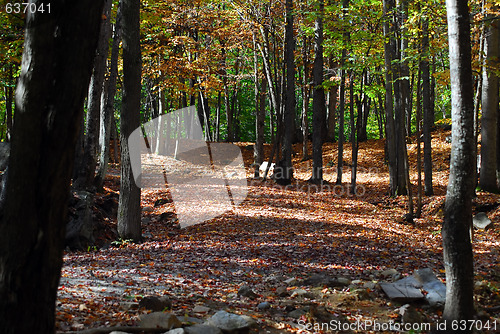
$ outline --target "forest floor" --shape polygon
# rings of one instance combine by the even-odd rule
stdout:
[[[433,182],[435,196],[423,196],[422,216],[409,225],[403,217],[407,212],[407,196],[388,197],[388,170],[384,162],[383,140],[370,140],[360,144],[357,182],[359,195],[349,195],[351,151],[349,144],[345,144],[343,186],[336,186],[337,144],[324,144],[324,179],[329,182],[321,191],[308,184],[312,160],[301,161],[301,145],[294,145],[294,182],[285,188],[270,181],[253,180],[250,165],[253,161],[252,143],[240,143],[249,178],[248,195],[245,201],[235,209],[205,223],[179,229],[172,217],[173,203],[154,204],[156,200],[167,197],[166,191],[142,190],[143,216],[144,243],[115,242],[111,246],[85,252],[66,252],[57,307],[57,325],[60,332],[99,327],[136,324],[140,315],[149,311],[135,306],[145,295],[168,296],[172,303],[171,311],[180,318],[186,316],[205,318],[219,310],[248,315],[256,320],[262,333],[329,333],[335,330],[305,330],[304,323],[324,319],[340,319],[351,322],[377,321],[381,322],[400,321],[402,304],[389,300],[378,284],[411,275],[415,269],[430,268],[444,282],[441,235],[442,213],[448,177],[450,144],[445,141],[450,131],[436,130],[433,134]],[[483,320],[497,321],[500,329],[500,265],[498,260],[500,248],[500,196],[479,191],[473,205],[476,212],[485,210],[495,225],[487,231],[475,231],[473,245],[475,265],[476,306]],[[412,305],[422,322],[435,323],[443,310],[417,303]],[[416,141],[408,143],[412,185],[417,185],[416,160]],[[331,277],[345,281],[345,285],[331,286],[313,283],[315,277]],[[105,189],[107,194],[117,192],[119,185],[116,170],[108,178]],[[247,297],[237,293],[245,285],[256,293]],[[211,308],[200,313],[197,304]],[[350,332],[370,333],[367,328]],[[269,157],[270,145],[265,147]]]

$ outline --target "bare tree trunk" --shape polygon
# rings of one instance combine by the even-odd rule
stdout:
[[[275,179],[277,183],[284,185],[290,184],[293,175],[292,158],[292,142],[293,120],[295,113],[295,67],[294,54],[295,46],[293,26],[293,22],[294,18],[293,13],[293,5],[292,0],[286,0],[286,15],[285,38],[285,53],[286,75],[286,100],[284,105],[283,130],[282,161],[281,159],[275,168]]]
[[[104,0],[103,18],[101,23],[100,34],[94,62],[94,67],[89,89],[87,111],[87,118],[83,151],[81,165],[77,167],[77,176],[74,182],[74,188],[89,189],[93,188],[97,162],[98,149],[100,125],[101,100],[104,84],[104,77],[109,46],[110,28],[111,23],[110,19],[110,15],[112,0]]]
[[[101,132],[99,137],[100,151],[100,156],[94,184],[97,190],[101,190],[102,189],[108,166],[110,150],[110,141],[112,129],[112,125],[114,128],[114,100],[116,92],[116,88],[118,72],[118,66],[119,46],[121,39],[121,8],[120,4],[117,13],[116,22],[114,26],[114,33],[109,70],[109,77],[105,85],[103,97],[104,101],[101,101],[101,111],[100,115],[101,123]]]
[[[140,0],[122,0],[123,32],[123,99],[121,113],[121,167],[120,190],[117,227],[119,236],[123,239],[131,239],[137,242],[141,240],[142,236],[141,229],[141,212],[140,201],[141,191],[135,182],[131,167],[130,154],[140,154],[140,152],[131,152],[128,143],[128,137],[134,130],[140,126],[140,113],[141,73],[141,59],[139,26],[140,4]]]
[[[312,176],[309,182],[316,184],[320,184],[323,180],[323,162],[322,149],[324,124],[325,106],[325,97],[323,85],[323,26],[324,4],[324,0],[318,0],[318,11],[315,23],[315,56],[313,70],[313,161]]]
[[[446,273],[446,302],[442,318],[449,324],[453,321],[472,320],[474,313],[473,284],[474,286],[473,256],[470,235],[470,229],[472,225],[472,199],[474,191],[474,181],[471,177],[475,165],[476,147],[474,141],[473,116],[473,93],[471,61],[471,48],[469,14],[467,2],[459,0],[446,0],[448,24],[451,89],[452,105],[452,148],[450,164],[450,175],[446,198],[444,223],[442,230],[444,261]],[[448,326],[448,332],[456,332]],[[472,332],[466,329],[461,333]]]
[[[422,41],[422,54],[423,58],[421,62],[422,76],[422,102],[424,121],[423,127],[424,155],[424,172],[425,180],[424,189],[425,195],[429,196],[433,195],[432,176],[432,162],[431,131],[434,124],[434,111],[431,104],[430,70],[429,67],[429,44],[428,21],[428,17],[424,16],[422,24],[422,32],[423,36]]]
[[[482,112],[481,123],[481,164],[479,185],[483,190],[493,192],[498,192],[497,175],[497,130],[499,95],[498,77],[492,67],[493,63],[498,61],[499,51],[499,40],[500,36],[498,26],[499,22],[498,18],[490,22],[485,32],[485,57],[482,74],[482,81],[481,108]],[[485,17],[492,19],[494,14],[489,14]]]
[[[309,72],[308,68],[309,64],[309,45],[307,36],[304,33],[303,38],[303,47],[302,51],[303,61],[303,72],[302,95],[302,112],[301,116],[302,126],[302,160],[305,161],[310,158],[308,151],[309,127],[308,120],[309,98]]]
[[[5,197],[0,206],[0,323],[2,334],[37,333],[55,333],[56,300],[62,263],[71,175],[73,169],[78,128],[83,116],[83,106],[92,70],[101,19],[103,1],[89,0],[73,1],[51,0],[52,15],[58,20],[47,18],[47,13],[27,11],[22,66],[16,92],[16,101],[8,171],[5,188]],[[48,2],[36,1],[37,7],[46,6]]]
[[[386,140],[388,161],[390,182],[390,191],[391,195],[395,195],[397,192],[398,178],[397,179],[396,133],[393,108],[393,94],[392,79],[393,67],[392,62],[395,56],[395,43],[392,26],[394,25],[392,18],[395,5],[394,0],[384,0],[383,3],[384,16],[386,16],[383,26],[384,34],[386,41],[384,45],[385,67],[385,89],[386,93],[385,102],[386,124]]]

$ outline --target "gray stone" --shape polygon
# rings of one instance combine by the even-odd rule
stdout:
[[[243,285],[238,291],[238,295],[241,296],[247,297],[251,299],[254,299],[258,297],[258,296],[249,286],[245,285]]]
[[[113,331],[108,334],[129,334],[131,333],[120,331]]]
[[[352,293],[356,298],[358,300],[370,300],[371,298],[369,292],[366,290],[368,289],[355,289]]]
[[[294,289],[292,292],[291,297],[293,298],[299,296],[306,296],[308,293],[309,292],[303,289]]]
[[[363,284],[363,288],[369,289],[371,290],[375,290],[377,283],[372,281],[368,281]]]
[[[219,311],[207,320],[207,324],[214,326],[220,329],[224,332],[229,333],[236,332],[245,329],[247,329],[255,325],[255,321],[251,318],[242,316],[235,314],[229,313],[225,311]]]
[[[208,307],[200,305],[196,305],[193,309],[193,312],[196,313],[208,313],[211,309]]]
[[[271,306],[269,302],[265,301],[266,302],[262,302],[258,304],[257,308],[260,310],[266,310],[270,308]]]
[[[297,319],[306,314],[308,312],[303,309],[297,309],[288,313],[287,316],[292,318]]]
[[[292,278],[287,279],[283,282],[289,286],[293,286],[297,284],[297,279],[293,277],[294,278]]]
[[[145,206],[144,208],[143,206],[142,212],[153,212],[154,210],[155,209],[151,206]]]
[[[157,312],[153,312],[153,313],[141,315],[140,318],[139,327],[144,328],[163,328],[169,330],[174,328],[178,328],[182,326],[182,324],[175,315],[169,313]]]
[[[139,308],[139,303],[135,302],[120,302],[120,307],[124,310],[128,311],[131,310],[135,310]]]
[[[211,325],[205,324],[198,324],[193,326],[187,327],[185,329],[185,333],[188,334],[222,334],[222,330],[217,327]]]
[[[446,297],[446,286],[438,279],[430,268],[426,268],[417,270],[413,273],[413,277],[415,277],[416,281],[419,282],[422,287],[427,293],[425,297],[428,302],[431,306],[444,305]]]
[[[379,274],[385,278],[389,277],[393,277],[399,274],[399,272],[395,269],[388,269],[383,271]]]
[[[166,334],[184,334],[187,332],[183,329],[185,328],[174,328],[176,329],[168,330],[170,331],[163,333]]]
[[[486,213],[482,212],[478,212],[473,218],[473,224],[476,229],[485,230],[493,226],[493,222],[487,217]]]
[[[390,299],[396,301],[404,303],[412,302],[418,300],[425,298],[420,289],[420,285],[414,278],[410,276],[393,283],[379,283],[382,289]]]
[[[399,308],[399,312],[401,316],[401,319],[403,323],[411,323],[420,324],[426,322],[426,321],[425,317],[412,306],[408,304],[406,304]]]
[[[285,297],[289,296],[289,293],[286,287],[282,286],[281,286],[276,289],[275,294],[280,297]]]
[[[168,297],[164,296],[144,296],[139,303],[139,307],[154,311],[155,312],[160,312],[165,310],[166,309],[171,309],[172,307],[172,303],[170,299]]]
[[[204,323],[204,320],[198,318],[192,317],[183,317],[182,320],[183,324],[190,325],[196,324],[200,324]]]
[[[337,277],[335,278],[330,278],[326,281],[324,285],[334,288],[343,288],[348,286],[351,284],[351,280],[347,278],[343,277]]]

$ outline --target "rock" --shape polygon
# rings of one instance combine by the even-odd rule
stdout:
[[[153,212],[154,210],[154,208],[150,206],[145,206],[144,208],[143,206],[142,212]]]
[[[270,308],[271,306],[269,302],[265,301],[266,302],[262,302],[258,304],[257,308],[260,310],[266,310]]]
[[[287,316],[296,319],[298,319],[307,313],[307,311],[303,309],[297,309],[288,313]]]
[[[182,320],[183,324],[190,325],[196,324],[200,324],[204,323],[204,320],[198,318],[192,317],[183,317]]]
[[[168,297],[164,296],[144,296],[139,303],[139,307],[154,311],[155,312],[160,312],[165,310],[166,309],[171,309],[172,307],[172,303],[170,299]]]
[[[184,328],[174,328],[176,329],[168,330],[170,331],[163,333],[166,334],[185,334],[186,332]]]
[[[363,288],[369,289],[371,290],[375,290],[377,283],[372,281],[368,281],[363,284]]]
[[[254,299],[258,297],[258,296],[249,286],[245,285],[244,285],[239,289],[237,294],[240,296],[249,297],[247,298]]]
[[[405,304],[399,308],[399,312],[401,316],[401,319],[403,323],[413,323],[420,324],[425,322],[425,317],[412,306],[408,304]]]
[[[222,334],[222,331],[218,328],[214,326],[205,324],[198,324],[193,326],[187,327],[184,329],[186,334]]]
[[[135,302],[120,302],[120,308],[121,308],[126,311],[133,310],[135,310],[139,308],[139,303]]]
[[[292,278],[287,279],[283,282],[289,286],[295,286],[297,283],[297,279],[293,277],[294,278]]]
[[[473,218],[473,224],[476,229],[485,230],[493,226],[493,222],[487,217],[486,213],[482,212],[478,212]]]
[[[329,282],[333,279],[330,277],[325,275],[319,274],[315,274],[305,280],[303,282],[304,285],[313,286],[317,287],[318,286],[324,286],[329,285]]]
[[[425,297],[430,306],[444,305],[446,297],[446,287],[433,273],[432,269],[428,268],[421,269],[417,270],[412,274],[419,283],[420,283],[422,287],[427,293]]]
[[[422,269],[416,270],[413,275],[397,281],[393,283],[381,283],[380,285],[390,299],[404,303],[408,303],[414,301],[425,298],[431,306],[444,305],[446,293],[446,287],[434,274],[431,268]],[[421,289],[427,292],[425,296],[422,294]]]
[[[367,289],[355,289],[355,290],[351,292],[356,298],[356,299],[361,301],[362,300],[370,300],[371,298],[369,292],[368,293]]]
[[[214,326],[220,329],[225,333],[235,333],[242,330],[248,329],[256,324],[252,318],[226,312],[227,311],[219,311],[207,320],[207,324]]]
[[[139,327],[144,328],[163,328],[169,330],[174,328],[178,328],[182,326],[182,324],[174,314],[169,313],[157,312],[153,312],[153,313],[141,315],[140,318]]]
[[[282,286],[281,286],[276,289],[275,294],[280,297],[285,297],[289,296],[289,293],[286,287]]]
[[[382,289],[390,299],[396,301],[404,303],[412,302],[418,300],[425,298],[420,289],[420,284],[412,277],[410,276],[393,283],[379,283]]]
[[[351,284],[351,280],[347,278],[343,277],[338,277],[334,278],[329,278],[322,284],[319,286],[325,286],[335,288],[343,288],[348,286]]]
[[[65,242],[67,247],[73,250],[87,250],[88,247],[94,245],[95,241],[94,233],[95,225],[93,218],[93,212],[92,208],[94,203],[94,196],[92,193],[85,191],[75,191],[72,198],[70,199],[69,218],[66,228]]]
[[[392,277],[393,277],[399,274],[399,272],[395,269],[388,269],[381,272],[380,275],[385,278]]]
[[[196,305],[193,309],[193,312],[196,313],[208,313],[211,309],[211,308],[204,306],[200,305]]]
[[[129,334],[131,333],[120,331],[113,331],[108,334]]]
[[[309,292],[303,289],[295,289],[292,291],[291,298],[293,298],[298,296],[302,296],[306,297],[306,296],[308,293]]]
[[[356,285],[360,285],[364,282],[363,281],[358,279],[356,280],[351,281],[351,284]]]

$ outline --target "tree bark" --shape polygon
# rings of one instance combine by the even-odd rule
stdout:
[[[324,88],[323,87],[323,67],[324,63],[323,58],[323,26],[324,4],[324,0],[318,0],[318,8],[317,17],[315,23],[315,56],[313,68],[313,144],[313,161],[312,176],[309,182],[316,184],[320,184],[323,180],[323,165],[322,146],[323,142],[324,118],[326,111]]]
[[[446,303],[442,318],[448,322],[473,319],[474,311],[473,288],[473,256],[470,235],[469,231],[472,225],[472,200],[475,182],[470,176],[474,174],[476,151],[474,140],[473,119],[473,85],[471,63],[471,48],[469,14],[469,9],[466,0],[446,0],[448,24],[452,109],[452,148],[450,164],[450,175],[446,198],[444,222],[442,232],[444,260],[446,275]],[[452,332],[450,325],[447,331]]]
[[[341,68],[341,79],[339,93],[339,127],[338,134],[338,153],[337,174],[336,185],[342,185],[343,163],[343,147],[345,138],[344,133],[345,100],[345,84],[346,72],[344,68],[347,56],[347,46],[350,41],[350,33],[347,29],[343,34],[343,45],[340,68]],[[347,20],[348,14],[349,0],[343,0],[342,5],[343,12],[342,13],[342,18],[344,22]],[[345,22],[343,26],[347,26]]]
[[[74,164],[74,156],[79,124],[83,116],[82,107],[90,79],[97,42],[103,2],[94,0],[71,1],[51,0],[52,14],[27,11],[22,68],[16,92],[16,101],[8,176],[6,182],[6,195],[0,210],[0,318],[2,333],[8,334],[29,333],[55,333],[55,306],[62,261],[71,175]],[[45,7],[48,2],[36,1],[37,9],[42,3]]]
[[[431,102],[430,68],[429,67],[429,44],[428,21],[428,17],[424,17],[422,24],[422,54],[423,58],[421,62],[422,80],[422,106],[424,119],[423,130],[423,136],[424,148],[423,152],[424,164],[424,175],[425,179],[424,184],[424,191],[425,195],[429,196],[433,195],[432,176],[432,162],[431,131],[434,124],[434,111]]]
[[[481,128],[481,164],[479,185],[483,190],[493,192],[498,192],[497,173],[497,131],[499,92],[498,77],[492,68],[493,62],[498,61],[499,51],[499,41],[500,36],[498,26],[500,20],[494,19],[487,28],[484,41],[485,55],[486,58],[483,65],[482,76],[482,86],[481,103],[482,107]],[[494,15],[490,14],[485,17],[492,19]]]
[[[286,0],[286,15],[285,38],[285,54],[286,76],[286,98],[284,108],[283,123],[283,132],[282,158],[275,168],[275,180],[280,184],[285,185],[290,184],[293,175],[292,158],[292,141],[293,121],[295,113],[295,66],[294,55],[295,45],[293,25],[294,16],[293,15],[293,4],[292,0]]]
[[[99,137],[100,151],[100,156],[95,179],[95,185],[97,190],[102,189],[108,166],[110,151],[110,141],[112,129],[114,125],[114,100],[116,93],[116,89],[118,73],[118,68],[119,46],[121,39],[121,10],[119,5],[117,12],[116,22],[114,26],[114,32],[109,69],[109,77],[106,82],[103,95],[104,99],[101,103],[101,112],[100,116],[101,122],[101,132]]]
[[[110,15],[112,0],[104,0],[104,4],[99,39],[94,62],[94,67],[89,88],[87,109],[87,113],[83,152],[81,164],[78,168],[74,184],[74,188],[91,190],[94,186],[94,181],[97,163],[100,124],[101,100],[104,84],[104,78],[109,47]]]
[[[134,130],[140,126],[140,104],[141,82],[141,59],[139,26],[140,4],[140,0],[122,0],[123,36],[123,96],[121,114],[121,129],[120,133],[121,149],[121,167],[120,190],[117,227],[120,238],[125,239],[131,239],[137,242],[141,241],[141,227],[140,188],[136,185],[132,171],[130,158],[130,154],[138,154],[141,152],[130,152],[128,141],[129,136]]]
[[[383,26],[384,35],[386,39],[386,43],[384,45],[385,73],[385,103],[386,125],[386,141],[389,171],[390,185],[390,194],[394,196],[397,192],[397,172],[396,141],[396,134],[394,121],[393,102],[392,81],[393,67],[392,62],[394,58],[395,50],[395,42],[391,27],[394,24],[392,20],[392,14],[395,4],[394,0],[383,0],[383,8],[385,19]]]

